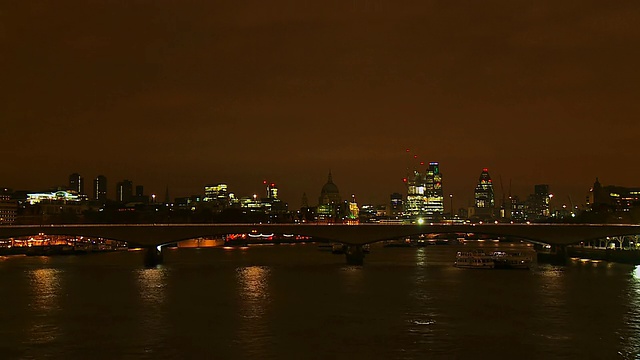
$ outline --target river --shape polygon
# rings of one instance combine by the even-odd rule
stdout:
[[[38,257],[17,256],[0,257],[0,359],[420,359],[581,359],[639,359],[640,350],[640,269],[630,265],[574,260],[564,267],[537,263],[529,270],[481,270],[453,268],[456,246],[438,245],[421,248],[385,248],[375,244],[362,267],[346,265],[344,256],[319,251],[316,245],[304,245],[253,246],[246,249],[165,249],[164,264],[152,269],[143,267],[143,252],[129,251],[78,256]]]

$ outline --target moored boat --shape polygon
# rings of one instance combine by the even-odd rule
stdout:
[[[456,260],[454,266],[461,268],[488,269],[493,269],[495,265],[494,261],[491,256],[480,251],[475,251],[471,252],[457,252],[456,256]]]
[[[494,266],[497,268],[514,269],[528,269],[533,261],[532,256],[527,255],[519,252],[515,252],[495,251],[490,255],[494,262]]]

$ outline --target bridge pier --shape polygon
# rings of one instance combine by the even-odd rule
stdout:
[[[567,245],[552,245],[549,253],[538,253],[537,256],[538,262],[543,263],[548,263],[554,265],[566,265],[568,261],[567,249]]]
[[[364,264],[364,258],[365,254],[362,245],[355,245],[347,244],[345,251],[346,261],[348,265],[356,265],[360,266]]]
[[[163,256],[162,252],[161,247],[152,246],[154,247],[146,247],[144,250],[144,265],[147,267],[154,267],[160,264],[162,264],[163,260]]]

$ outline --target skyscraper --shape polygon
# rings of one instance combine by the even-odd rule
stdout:
[[[84,179],[81,175],[77,173],[74,173],[69,176],[69,190],[78,194],[84,194]]]
[[[267,185],[266,194],[268,199],[277,199],[278,197],[278,188],[277,188],[275,183],[270,183]]]
[[[93,199],[97,201],[106,201],[107,199],[107,180],[105,176],[103,175],[99,175],[94,179],[93,194]]]
[[[527,215],[528,219],[533,220],[538,220],[547,218],[551,215],[549,207],[550,199],[551,196],[549,192],[549,185],[545,184],[538,184],[534,186],[534,193],[530,195],[527,204]]]
[[[426,201],[425,211],[427,218],[432,219],[441,216],[444,212],[444,206],[442,184],[442,175],[441,175],[438,162],[430,162],[426,175],[425,193]]]
[[[126,179],[117,183],[116,188],[116,200],[123,203],[127,203],[130,202],[133,196],[133,186],[130,180]]]
[[[394,216],[398,216],[402,214],[403,212],[404,201],[403,200],[403,195],[399,193],[392,193],[390,196],[390,215]]]
[[[441,216],[444,212],[444,208],[442,184],[442,176],[438,162],[430,162],[425,174],[415,169],[412,175],[404,179],[407,187],[407,195],[404,203],[403,210],[404,215],[414,219],[427,219],[432,220]]]
[[[404,179],[407,186],[407,195],[404,210],[404,214],[413,217],[421,216],[424,212],[426,207],[426,195],[425,197],[426,180],[425,176],[418,171],[414,169],[412,176]]]
[[[492,181],[487,168],[484,168],[479,178],[478,183],[475,189],[475,215],[479,218],[484,220],[493,218],[495,205],[494,193]]]

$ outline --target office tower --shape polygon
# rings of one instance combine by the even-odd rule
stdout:
[[[426,182],[426,177],[418,171],[414,169],[412,176],[404,179],[407,186],[407,195],[403,213],[412,217],[423,215],[426,209],[426,198],[425,194]]]
[[[534,193],[529,196],[527,207],[527,215],[528,219],[533,220],[538,220],[547,218],[551,215],[549,206],[550,202],[551,195],[549,192],[549,185],[543,184],[534,185]]]
[[[444,212],[444,207],[442,183],[442,177],[438,162],[430,162],[426,175],[425,192],[426,202],[425,210],[427,217],[432,219],[436,217],[441,216]]]
[[[69,190],[78,194],[84,194],[84,179],[81,175],[77,173],[74,173],[69,176]]]
[[[131,181],[126,179],[117,183],[116,188],[116,200],[123,203],[127,203],[130,202],[133,196],[133,186]]]
[[[484,168],[479,178],[478,183],[475,189],[475,215],[481,219],[489,219],[494,217],[494,213],[495,203],[493,186],[492,181],[487,168]]]
[[[105,176],[103,175],[99,175],[94,179],[93,194],[93,200],[100,201],[106,201],[107,199],[107,180]]]
[[[403,212],[403,206],[404,202],[403,199],[403,195],[399,193],[392,193],[390,196],[390,215],[394,216],[398,216],[402,214]]]
[[[267,198],[270,199],[277,199],[278,197],[278,188],[277,188],[275,183],[270,183],[269,185],[268,183],[266,190]]]

